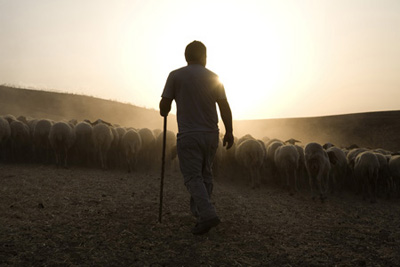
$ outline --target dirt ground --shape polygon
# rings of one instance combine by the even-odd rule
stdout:
[[[171,171],[165,175],[163,222],[158,224],[160,174],[143,172],[130,174],[120,171],[107,171],[80,168],[60,169],[50,166],[23,164],[2,164],[0,170],[0,266],[247,266],[400,266],[400,200],[379,199],[375,205],[362,201],[360,196],[348,193],[331,196],[326,203],[313,202],[307,191],[291,197],[282,189],[266,185],[254,191],[244,184],[231,181],[226,177],[215,182],[213,201],[222,220],[221,224],[204,236],[194,236],[189,232],[196,222],[189,213],[189,197],[179,173]]]

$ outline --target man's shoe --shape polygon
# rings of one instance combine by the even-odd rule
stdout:
[[[210,219],[201,223],[197,223],[195,227],[191,230],[192,234],[197,235],[201,235],[207,233],[212,227],[216,227],[220,222],[220,219],[217,217]]]

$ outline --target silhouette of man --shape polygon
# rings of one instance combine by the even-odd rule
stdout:
[[[210,199],[213,188],[212,164],[219,142],[218,114],[216,108],[217,102],[226,131],[222,144],[228,149],[232,146],[234,141],[232,125],[232,113],[226,97],[225,90],[217,75],[206,68],[206,48],[204,44],[198,41],[194,41],[185,48],[185,57],[188,65],[179,69],[172,71],[169,75],[166,82],[160,103],[160,116],[167,116],[171,108],[171,104],[174,99],[177,107],[178,134],[177,139],[177,150],[181,172],[184,178],[184,183],[191,196],[190,207],[192,213],[198,220],[191,232],[196,235],[206,234],[211,228],[219,224],[220,220]]]

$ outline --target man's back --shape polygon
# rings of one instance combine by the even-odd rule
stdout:
[[[218,117],[216,109],[216,100],[226,99],[225,91],[223,86],[220,82],[217,75],[199,64],[189,64],[189,65],[171,72],[167,80],[162,97],[175,99],[177,106],[177,116],[179,131],[180,134],[191,132],[218,132]]]

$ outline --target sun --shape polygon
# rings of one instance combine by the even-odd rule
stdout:
[[[272,113],[277,106],[277,98],[281,90],[284,72],[280,69],[279,62],[273,62],[271,58],[268,63],[264,61],[260,62],[256,60],[250,60],[243,58],[234,64],[229,61],[223,60],[219,62],[215,62],[215,71],[219,77],[220,81],[224,86],[228,100],[231,107],[234,119],[238,119],[261,118],[260,106],[264,109],[263,114],[267,114],[269,109]]]

